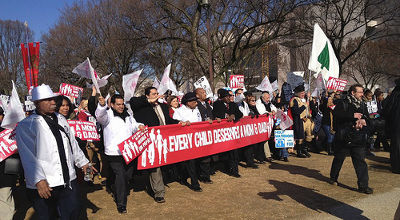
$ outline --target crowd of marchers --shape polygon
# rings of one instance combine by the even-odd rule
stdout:
[[[221,89],[217,91],[218,97],[215,101],[208,99],[205,89],[198,88],[179,97],[168,94],[159,94],[156,87],[147,87],[142,96],[131,98],[129,102],[124,102],[124,97],[116,93],[107,99],[98,95],[94,87],[90,97],[81,101],[77,108],[68,97],[57,95],[45,84],[32,89],[32,100],[36,107],[35,111],[27,112],[27,117],[18,124],[15,137],[17,142],[18,152],[0,163],[0,215],[2,219],[12,219],[15,212],[13,192],[17,186],[26,186],[27,197],[32,204],[38,219],[78,219],[82,211],[80,204],[79,186],[83,184],[93,185],[94,178],[98,178],[107,191],[114,199],[117,211],[122,214],[127,212],[127,203],[131,188],[131,181],[134,175],[147,175],[154,202],[165,203],[165,182],[177,181],[197,193],[202,192],[202,184],[219,184],[213,182],[212,177],[216,172],[221,171],[236,178],[241,178],[238,168],[239,164],[248,169],[259,169],[259,165],[274,160],[289,162],[290,157],[306,158],[311,157],[310,153],[320,153],[326,151],[326,155],[333,155],[329,184],[337,185],[339,181],[339,173],[346,156],[350,154],[356,173],[359,192],[369,194],[374,193],[369,184],[368,167],[365,161],[366,156],[374,157],[374,151],[382,150],[390,152],[391,165],[393,173],[400,173],[400,78],[394,90],[385,97],[384,93],[378,89],[373,92],[358,84],[352,85],[346,92],[332,91],[324,91],[315,98],[305,91],[304,85],[300,85],[293,89],[293,94],[289,100],[282,94],[263,92],[257,99],[256,95],[242,89],[231,90]],[[276,116],[277,110],[282,111],[294,122],[289,129],[294,131],[295,148],[277,148],[275,144],[273,131],[268,141],[217,154],[151,169],[137,170],[137,158],[127,165],[117,145],[139,130],[144,130],[146,126],[150,127],[174,124],[189,126],[193,123],[204,121],[211,123],[220,123],[223,118],[230,123],[237,123],[243,116],[257,117],[264,114],[270,115],[275,121],[273,129],[280,130],[280,119]],[[96,123],[97,131],[100,135],[100,141],[87,141],[77,138],[66,120],[90,121]],[[11,169],[13,162],[20,160],[23,169]],[[369,103],[373,101],[378,105],[376,111],[371,110]],[[1,110],[0,119],[5,115]]]

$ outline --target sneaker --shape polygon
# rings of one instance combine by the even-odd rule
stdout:
[[[373,189],[369,187],[363,187],[361,188],[360,188],[357,190],[361,193],[369,194],[373,194]]]
[[[165,203],[165,201],[164,197],[155,197],[155,201],[158,203]]]
[[[124,206],[119,206],[121,207],[117,207],[118,213],[123,214],[127,213],[126,207]]]

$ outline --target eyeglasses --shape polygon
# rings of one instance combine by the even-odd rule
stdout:
[[[257,100],[248,100],[251,102],[255,102]]]

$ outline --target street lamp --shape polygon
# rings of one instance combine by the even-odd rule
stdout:
[[[208,52],[209,70],[209,74],[210,84],[213,91],[214,89],[214,85],[213,78],[214,80],[213,67],[212,60],[211,45],[210,26],[210,5],[208,0],[201,0],[200,6],[201,5],[206,11],[206,17],[207,23],[206,21],[207,35],[207,42]]]

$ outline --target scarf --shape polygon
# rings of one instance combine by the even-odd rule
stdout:
[[[349,95],[346,97],[349,102],[349,104],[350,104],[354,105],[357,109],[361,107],[362,101],[363,100],[360,100],[356,99],[353,95]]]
[[[118,113],[117,111],[112,108],[111,108],[113,112],[114,116],[119,117],[124,121],[125,121],[125,118],[129,116],[129,114],[125,108],[122,113]]]

